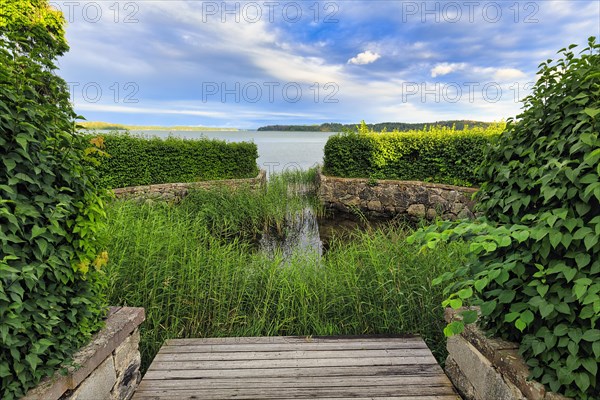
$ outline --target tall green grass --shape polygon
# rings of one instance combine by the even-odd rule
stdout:
[[[440,361],[444,357],[443,319],[440,304],[443,298],[440,288],[431,286],[432,279],[444,272],[455,269],[464,260],[465,248],[458,244],[439,248],[434,252],[419,253],[418,248],[405,242],[405,227],[391,226],[365,232],[356,232],[344,241],[334,240],[325,256],[310,262],[300,255],[282,264],[281,255],[265,255],[241,236],[232,234],[233,229],[251,230],[262,225],[266,216],[276,221],[281,210],[268,202],[279,196],[280,203],[296,198],[286,205],[292,207],[306,201],[277,187],[278,181],[272,181],[265,192],[198,192],[179,206],[157,203],[115,202],[109,206],[109,223],[105,236],[111,259],[107,271],[110,278],[108,293],[112,305],[144,306],[147,318],[141,329],[142,339],[141,348],[144,371],[165,340],[171,338],[288,335],[327,335],[393,333],[421,334]],[[261,201],[268,205],[268,213]],[[249,219],[251,224],[240,223]]]
[[[209,230],[215,235],[221,237],[229,237],[233,236],[254,239],[264,232],[268,227],[274,228],[278,232],[283,233],[286,220],[292,214],[301,212],[304,208],[311,208],[316,215],[321,215],[325,212],[317,198],[315,185],[316,169],[311,169],[307,171],[289,171],[271,176],[267,185],[262,191],[256,191],[246,187],[241,187],[234,191],[226,187],[218,187],[208,190],[195,190],[185,197],[180,206],[194,217],[202,219]]]

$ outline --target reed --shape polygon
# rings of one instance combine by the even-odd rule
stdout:
[[[104,235],[111,259],[107,272],[110,279],[108,293],[111,304],[145,307],[147,318],[141,329],[141,348],[144,371],[165,340],[172,338],[291,335],[325,335],[394,333],[421,334],[440,361],[444,356],[443,319],[440,304],[443,298],[440,288],[431,286],[432,279],[446,271],[454,270],[464,261],[465,249],[461,244],[442,246],[431,252],[420,253],[418,248],[405,242],[409,228],[395,224],[364,231],[356,231],[348,237],[333,240],[325,256],[319,259],[297,254],[282,264],[282,254],[269,255],[259,251],[247,238],[267,224],[275,222],[295,207],[305,206],[311,197],[290,195],[288,188],[290,181],[308,183],[303,176],[273,178],[265,191],[257,193],[248,191],[228,192],[222,190],[197,192],[178,207],[162,203],[114,202],[109,207],[109,225]]]

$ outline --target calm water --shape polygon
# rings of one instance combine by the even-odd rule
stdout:
[[[166,137],[170,135],[186,138],[198,138],[203,137],[220,139],[229,142],[251,141],[257,144],[259,156],[257,162],[261,169],[265,169],[268,173],[299,169],[307,169],[323,163],[323,156],[324,146],[329,136],[336,134],[329,132],[283,132],[267,131],[263,132],[253,131],[133,131],[131,133],[162,137]]]

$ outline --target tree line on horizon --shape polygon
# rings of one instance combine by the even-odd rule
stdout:
[[[448,120],[446,121],[441,121],[421,123],[387,122],[372,124],[366,124],[370,130],[379,131],[398,131],[421,130],[429,126],[448,127],[454,127],[460,131],[466,127],[487,127],[494,123],[489,122],[466,120]],[[361,124],[322,123],[324,124],[304,125],[269,125],[258,128],[257,131],[309,131],[332,132],[338,132],[349,129],[354,130]]]

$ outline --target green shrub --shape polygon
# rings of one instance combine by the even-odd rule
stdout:
[[[99,247],[96,236],[105,216],[100,190],[94,186],[92,169],[85,167],[87,155],[96,151],[96,147],[88,147],[74,132],[75,115],[71,107],[66,83],[54,74],[56,57],[63,55],[68,49],[64,36],[62,14],[50,8],[46,0],[0,0],[0,194],[0,398],[6,400],[20,397],[44,377],[50,375],[101,326],[101,317],[105,309],[104,298],[105,276],[100,269],[106,262],[107,256]]]
[[[471,186],[479,183],[474,170],[481,164],[486,147],[502,132],[504,124],[494,124],[487,127],[477,127],[457,130],[453,128],[433,126],[419,131],[395,132],[384,132],[380,133],[369,131],[364,124],[356,133],[350,131],[330,137],[325,146],[324,171],[328,175],[356,178],[415,180]]]
[[[229,143],[219,140],[200,139],[194,140],[171,137],[166,139],[142,137],[122,133],[104,135],[104,151],[110,156],[102,158],[98,167],[101,184],[108,188],[167,183],[236,178],[248,178],[256,176],[258,172],[256,161],[258,155],[255,143]]]
[[[531,369],[532,377],[547,385],[550,389],[578,399],[600,399],[598,366],[600,362],[600,56],[600,46],[590,37],[589,46],[577,56],[571,51],[574,46],[561,50],[562,59],[542,63],[533,93],[525,99],[525,111],[514,120],[509,120],[506,130],[493,148],[481,170],[484,182],[478,196],[479,205],[486,216],[477,221],[429,228],[414,237],[428,241],[428,246],[435,247],[435,243],[456,237],[471,238],[470,250],[476,260],[455,273],[442,276],[439,280],[460,278],[460,282],[446,288],[450,295],[445,304],[458,308],[466,301],[481,305],[481,324],[494,335],[520,343],[520,350]],[[465,326],[457,322],[447,326],[447,334],[459,333]],[[465,312],[465,323],[473,322],[477,316],[472,312]]]

